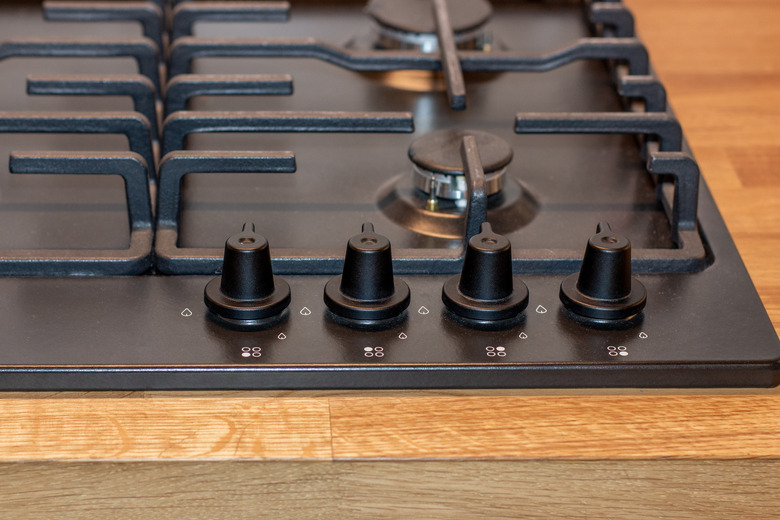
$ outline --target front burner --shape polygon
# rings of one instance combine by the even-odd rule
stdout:
[[[409,157],[412,162],[412,175],[405,173],[395,177],[379,190],[378,205],[386,216],[402,227],[427,236],[460,240],[464,234],[468,201],[467,185],[461,153],[461,146],[464,136],[470,135],[476,139],[485,180],[485,193],[487,197],[487,215],[497,232],[507,234],[517,230],[529,223],[538,212],[538,204],[527,188],[521,185],[519,181],[507,175],[508,167],[513,158],[513,148],[501,138],[488,132],[473,130],[443,129],[429,133],[413,141],[408,150]]]
[[[432,2],[417,0],[371,0],[366,7],[366,12],[376,23],[376,33],[375,47],[383,49],[415,49],[430,53],[435,52],[440,48],[436,33],[436,25]],[[451,21],[455,42],[458,48],[485,50],[485,46],[490,46],[490,39],[483,29],[492,13],[492,9],[489,3],[483,0],[447,0],[446,3]]]
[[[476,139],[485,176],[486,194],[490,196],[499,193],[503,188],[507,165],[511,162],[513,155],[512,147],[502,139],[490,133],[471,130],[465,131],[453,129],[446,129],[427,134],[413,142],[409,149],[409,157],[414,164],[413,185],[431,197],[431,209],[436,209],[436,198],[460,201],[459,205],[465,205],[466,194],[466,182],[460,148],[463,137],[472,134]]]

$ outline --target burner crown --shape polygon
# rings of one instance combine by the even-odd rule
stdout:
[[[435,33],[436,27],[432,3],[428,0],[371,0],[366,7],[366,12],[381,26],[392,30],[409,33]],[[447,6],[453,30],[456,33],[472,31],[485,24],[492,13],[492,9],[489,3],[483,0],[447,0]]]
[[[408,152],[410,159],[419,167],[429,172],[456,175],[464,175],[463,166],[460,149],[463,137],[467,135],[473,135],[476,139],[483,169],[487,174],[508,166],[514,156],[511,146],[505,141],[497,136],[486,132],[473,130],[444,129],[432,132],[419,138],[412,143]]]

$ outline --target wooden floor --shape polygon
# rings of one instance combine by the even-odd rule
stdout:
[[[597,391],[307,392],[0,394],[0,518],[272,518],[276,519],[335,518],[730,519],[780,519],[780,392],[776,390],[633,390]],[[624,0],[635,12],[638,27],[690,143],[774,323],[780,331],[780,4],[777,0]]]

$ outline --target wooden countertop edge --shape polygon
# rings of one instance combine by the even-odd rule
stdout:
[[[0,399],[0,463],[30,461],[206,461],[245,460],[314,462],[318,461],[443,460],[451,461],[506,460],[743,460],[780,459],[780,394],[730,395],[574,395],[540,396],[526,395],[376,396],[320,397],[220,397],[120,398]]]

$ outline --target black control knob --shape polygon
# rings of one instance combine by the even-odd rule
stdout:
[[[258,321],[278,315],[289,305],[291,298],[289,285],[283,280],[273,275],[268,242],[264,237],[254,232],[254,224],[248,223],[243,225],[243,231],[226,240],[222,275],[211,280],[207,285],[204,292],[204,301],[209,310],[221,318],[239,325],[250,325]]]
[[[580,272],[566,278],[561,285],[560,298],[565,307],[576,314],[590,318],[606,320],[629,319],[642,311],[646,303],[646,291],[643,285],[631,275],[631,245],[629,239],[613,232],[609,224],[602,222],[597,225],[597,233],[589,238]]]
[[[529,294],[527,287],[520,279],[512,274],[512,261],[511,244],[507,238],[493,232],[490,224],[486,222],[481,225],[481,232],[470,239],[467,248],[461,274],[450,278],[444,285],[442,292],[442,301],[454,313],[467,318],[482,321],[494,321],[511,318],[523,311],[528,304]]]
[[[410,293],[408,285],[400,279],[393,276],[392,258],[390,242],[387,238],[374,232],[373,224],[365,223],[362,227],[362,233],[351,237],[348,242],[343,271],[342,275],[333,278],[325,285],[324,300],[327,306],[334,314],[351,319],[373,321],[396,317],[408,307],[410,300]]]

